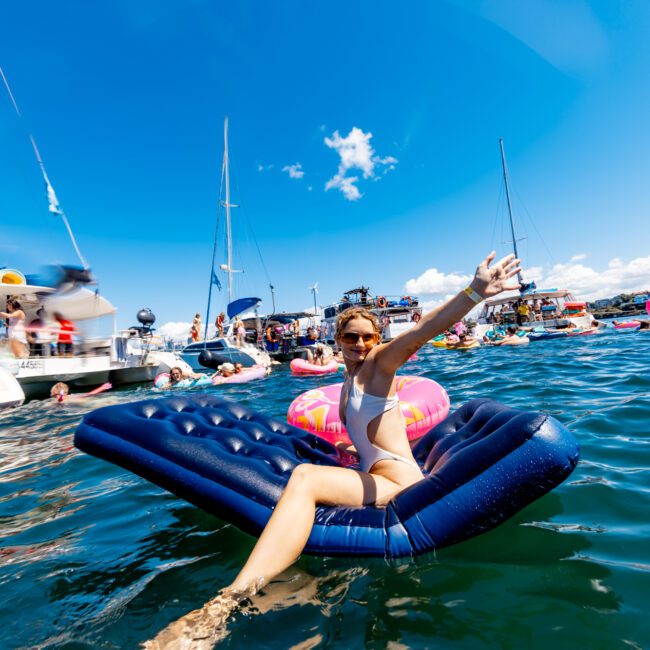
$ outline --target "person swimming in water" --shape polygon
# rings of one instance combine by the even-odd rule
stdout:
[[[302,553],[312,529],[317,505],[323,504],[357,507],[365,505],[384,506],[399,492],[423,479],[423,473],[412,454],[396,392],[396,372],[427,342],[461,319],[482,300],[519,286],[512,278],[520,271],[519,260],[510,255],[491,266],[495,256],[493,251],[478,267],[470,285],[442,305],[425,314],[412,328],[386,343],[381,343],[379,323],[374,315],[363,307],[352,307],[341,313],[337,319],[335,339],[342,351],[346,369],[346,377],[341,393],[339,414],[353,444],[341,450],[359,456],[360,469],[326,466],[303,463],[296,466],[268,522],[245,564],[233,582],[202,608],[194,611],[171,624],[144,646],[150,649],[180,647],[179,642],[189,640],[216,641],[227,619],[243,600],[251,596],[294,563]]]

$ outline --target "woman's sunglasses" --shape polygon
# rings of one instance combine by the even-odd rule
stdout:
[[[376,333],[366,333],[364,334],[352,332],[346,332],[341,334],[341,338],[343,342],[350,344],[356,344],[360,337],[365,344],[370,343],[376,340]]]

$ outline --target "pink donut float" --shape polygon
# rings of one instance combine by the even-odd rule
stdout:
[[[290,368],[292,373],[296,375],[320,375],[333,373],[338,371],[340,365],[334,360],[323,366],[309,363],[305,359],[297,358],[290,361]]]
[[[446,390],[435,381],[420,376],[398,376],[396,386],[400,406],[406,422],[408,439],[412,441],[419,438],[430,430],[448,415],[450,403]],[[296,398],[290,405],[287,415],[287,421],[291,424],[318,435],[335,444],[340,441],[350,444],[347,432],[339,417],[339,405],[342,383],[339,383],[307,391]]]

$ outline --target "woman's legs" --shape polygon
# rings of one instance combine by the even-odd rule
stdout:
[[[27,346],[17,339],[10,339],[10,348],[12,352],[16,358],[24,358],[28,357]]]
[[[370,503],[383,502],[402,489],[401,485],[385,477],[343,468],[301,464],[296,467],[271,517],[243,568],[229,588],[235,591],[242,591],[252,588],[258,588],[286,569],[298,559],[306,544],[313,526],[317,504],[334,504],[344,506],[359,506]]]
[[[145,643],[145,648],[152,650],[177,648],[180,641],[205,642],[205,646],[194,645],[186,647],[211,647],[241,597],[250,595],[295,562],[304,548],[313,527],[316,504],[328,504],[346,506],[358,506],[371,503],[384,504],[395,494],[414,482],[410,480],[406,483],[394,481],[385,476],[336,467],[328,467],[303,464],[296,467],[273,513],[246,563],[232,584],[200,609],[193,611],[169,625],[152,640]],[[377,465],[385,464],[389,461],[381,461]],[[402,467],[397,472],[402,475]]]

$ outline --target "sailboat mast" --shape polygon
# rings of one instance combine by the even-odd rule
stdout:
[[[228,281],[228,301],[232,303],[232,241],[231,226],[230,203],[229,171],[228,152],[228,117],[226,116],[224,123],[224,158],[223,163],[225,175],[225,197],[226,219],[227,253]]]
[[[517,240],[515,234],[514,224],[510,192],[508,170],[505,155],[503,140],[501,137],[499,140],[501,155],[504,180],[507,200],[509,215],[513,247],[513,250],[516,258],[519,258],[517,247]],[[521,284],[523,281],[521,271],[517,275],[517,276]]]

